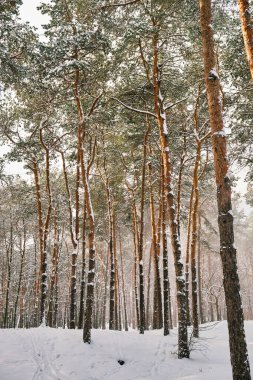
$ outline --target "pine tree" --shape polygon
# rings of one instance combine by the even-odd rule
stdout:
[[[200,0],[200,18],[203,48],[203,55],[206,87],[212,137],[212,142],[214,161],[214,166],[217,189],[218,217],[218,221],[220,236],[220,253],[222,261],[224,278],[224,287],[226,300],[228,324],[230,347],[231,361],[234,379],[242,378],[247,379],[251,379],[245,337],[242,304],[240,294],[240,288],[237,268],[236,251],[234,244],[233,217],[232,213],[231,192],[231,184],[228,172],[227,147],[227,140],[223,122],[222,109],[222,102],[220,92],[220,81],[216,66],[212,25],[212,18],[211,1],[206,1]]]

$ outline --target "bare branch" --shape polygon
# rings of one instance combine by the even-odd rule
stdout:
[[[18,143],[8,134],[8,131],[7,133],[5,129],[4,132],[4,133],[7,138],[15,145]]]
[[[146,74],[147,79],[150,84],[152,83],[151,80],[149,72],[149,66],[146,59],[145,58],[142,45],[141,40],[141,38],[139,38],[139,42],[140,52],[143,64]]]
[[[104,92],[103,92],[98,96],[96,97],[92,105],[88,114],[88,117],[90,117],[96,108],[98,103],[102,96],[103,96]]]
[[[75,128],[76,127],[72,128],[69,132],[67,132],[60,136],[56,138],[56,140],[52,143],[51,148],[55,147],[57,143],[61,140],[66,136],[72,134],[72,133]]]
[[[211,134],[211,131],[207,132],[209,133],[205,133],[207,134],[200,139],[201,143],[205,141]]]
[[[87,170],[87,174],[89,174],[91,167],[93,164],[95,157],[97,145],[97,140],[95,136],[95,139],[92,150],[90,159],[88,163]]]

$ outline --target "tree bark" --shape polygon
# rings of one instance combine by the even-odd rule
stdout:
[[[6,250],[7,260],[7,277],[6,292],[5,301],[4,318],[4,322],[3,324],[4,328],[10,327],[9,326],[9,302],[10,290],[11,276],[12,272],[11,271],[11,267],[13,256],[13,225],[11,221],[10,228],[10,241],[8,245]]]
[[[26,227],[24,219],[23,220],[23,245],[22,247],[22,243],[20,247],[21,251],[20,271],[19,274],[19,279],[18,283],[17,294],[15,302],[14,311],[13,326],[14,328],[17,327],[16,324],[17,311],[20,293],[22,283],[23,275],[23,270],[25,261],[26,245]]]
[[[43,272],[44,252],[43,231],[43,217],[42,210],[41,193],[39,175],[38,166],[37,162],[35,158],[33,158],[33,170],[35,183],[36,191],[37,208],[38,222],[39,243],[40,249],[40,270],[41,282],[41,286],[42,288],[42,283],[44,283],[44,276],[42,276]],[[42,289],[41,300],[40,319],[40,323],[42,323],[44,312],[44,294],[42,297],[43,291]],[[44,290],[44,286],[43,284],[43,288]],[[43,301],[42,303],[42,299],[43,297]]]
[[[201,219],[200,210],[198,213],[198,297],[199,309],[199,313],[200,323],[204,323],[203,309],[202,300],[202,279],[201,260]]]
[[[86,206],[85,193],[84,195],[83,216],[82,237],[82,265],[81,274],[80,295],[80,304],[79,311],[78,328],[81,329],[83,328],[84,306],[84,302],[85,286],[85,282],[86,262],[85,256],[86,244]]]
[[[88,279],[87,288],[87,292],[86,305],[84,325],[83,332],[83,339],[84,343],[91,343],[91,338],[92,318],[94,298],[94,290],[95,268],[95,226],[93,210],[90,192],[88,180],[87,175],[87,171],[84,160],[83,147],[80,153],[80,159],[82,176],[82,180],[85,193],[86,205],[88,217],[89,225],[88,243],[89,251]]]
[[[231,198],[231,184],[228,172],[227,147],[227,141],[224,128],[222,112],[222,102],[220,94],[220,81],[215,69],[216,66],[212,25],[211,0],[200,0],[200,18],[203,49],[204,69],[211,129],[215,176],[217,188],[218,218],[218,222],[220,235],[220,251],[223,269],[225,298],[226,300],[231,362],[234,379],[242,379],[246,380],[251,378],[244,328],[243,312],[240,291],[240,287],[237,267],[236,250],[234,246],[234,239],[233,220]]]
[[[140,311],[139,329],[141,334],[144,334],[144,330],[146,329],[145,310],[144,278],[143,261],[143,249],[144,227],[144,211],[145,195],[146,173],[147,148],[149,134],[150,132],[150,124],[147,119],[147,128],[144,136],[143,149],[142,175],[141,190],[141,196],[140,219],[140,224],[139,243],[138,247],[139,269],[139,288],[140,304],[139,313]]]
[[[170,285],[169,281],[168,262],[168,249],[167,245],[166,226],[166,196],[164,186],[164,175],[163,162],[162,165],[162,189],[161,193],[162,199],[162,230],[163,264],[163,294],[164,308],[163,312],[164,326],[164,336],[166,336],[170,333],[169,329],[172,328],[171,304],[170,299]]]
[[[245,49],[247,57],[251,77],[253,80],[253,28],[251,16],[250,11],[250,4],[249,0],[238,0],[238,5],[241,23],[243,37]]]
[[[116,211],[112,210],[112,214],[113,234],[113,251],[114,271],[113,270],[112,274],[114,277],[114,288],[113,286],[114,294],[114,328],[115,330],[119,330],[119,297],[118,276],[118,269],[117,252],[116,231],[116,221],[115,212]]]
[[[152,231],[153,256],[154,268],[154,285],[153,320],[153,329],[158,329],[162,328],[163,321],[162,316],[162,303],[161,288],[161,284],[159,268],[158,245],[157,241],[157,237],[155,217],[154,202],[153,196],[152,177],[152,173],[151,162],[148,166],[149,168],[149,179],[150,201],[150,211]]]
[[[120,255],[121,269],[122,287],[123,299],[124,317],[124,323],[125,331],[128,331],[128,322],[127,313],[126,296],[125,287],[124,270],[123,261],[122,246],[121,233],[119,237],[120,238],[119,242],[120,246]]]
[[[161,74],[158,61],[158,34],[153,35],[153,78],[154,100],[154,106],[159,130],[164,168],[164,176],[166,196],[168,204],[168,213],[172,248],[176,277],[177,294],[178,314],[178,358],[189,358],[187,323],[186,303],[185,282],[180,241],[179,238],[176,217],[175,196],[173,192],[172,175],[172,168],[170,158],[170,151],[166,118],[166,114],[162,104],[164,100],[162,96],[160,87],[161,81]],[[155,21],[153,26],[156,27]]]
[[[46,305],[48,289],[47,261],[48,251],[48,245],[47,247],[48,239],[50,222],[51,218],[52,206],[52,200],[50,180],[50,163],[49,148],[45,143],[43,139],[43,123],[42,121],[39,131],[39,135],[40,143],[45,151],[46,157],[46,192],[48,200],[47,211],[43,228],[43,252],[41,274],[41,300],[40,323],[47,324],[46,315]]]
[[[55,311],[55,303],[56,283],[57,271],[59,255],[59,239],[58,216],[58,211],[56,207],[54,215],[54,243],[53,247],[52,264],[52,269],[50,281],[49,293],[49,297],[48,318],[48,323],[49,327],[55,327],[54,323],[55,321],[54,315]]]
[[[194,192],[193,186],[191,186],[191,191],[189,207],[188,212],[187,224],[186,241],[186,252],[185,267],[186,287],[186,302],[187,322],[188,326],[192,325],[191,324],[190,306],[189,297],[189,273],[190,253],[190,241],[191,237],[192,219],[193,198]]]

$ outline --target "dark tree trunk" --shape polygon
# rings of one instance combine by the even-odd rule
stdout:
[[[113,273],[112,273],[114,277],[114,285],[113,289],[114,293],[114,328],[115,330],[119,330],[119,300],[118,281],[118,272],[117,253],[116,234],[116,226],[115,213],[113,209],[112,214],[113,234],[113,251],[114,269]]]
[[[199,211],[198,218],[198,297],[199,309],[199,313],[200,323],[204,323],[203,313],[202,294],[202,281],[201,262],[201,218],[200,213]]]
[[[24,247],[20,246],[21,252],[21,259],[20,266],[19,279],[18,283],[17,294],[15,302],[14,310],[13,325],[14,329],[16,327],[16,323],[17,311],[20,293],[23,276],[23,271],[25,259],[26,247],[26,228],[25,223],[23,218],[23,246]]]
[[[166,336],[170,333],[169,329],[172,328],[171,302],[170,301],[170,284],[169,280],[168,261],[168,249],[167,245],[166,226],[166,196],[164,186],[164,181],[162,180],[162,195],[161,193],[162,199],[162,230],[163,264],[163,293],[164,309],[163,314],[164,318],[164,336]],[[162,179],[164,177],[163,162],[162,164]]]
[[[102,329],[106,329],[106,310],[107,296],[107,292],[108,274],[109,269],[110,255],[109,248],[108,246],[107,255],[105,275],[104,289],[103,300],[102,317]]]
[[[120,248],[120,255],[121,269],[122,287],[123,300],[124,318],[124,323],[125,331],[128,331],[128,325],[127,310],[126,299],[125,284],[124,271],[123,260],[122,247],[121,234],[120,236],[120,242],[119,240]]]
[[[85,197],[84,195],[83,215],[82,237],[82,265],[81,274],[80,295],[80,302],[79,313],[78,328],[81,329],[83,328],[84,306],[84,302],[85,286],[85,280],[86,262],[85,258],[86,240],[86,212]]]
[[[146,320],[146,329],[149,329],[150,325],[150,297],[151,279],[151,268],[153,252],[153,241],[150,246],[149,260],[148,269],[147,289],[146,307],[146,314],[145,312]]]
[[[10,232],[10,240],[9,245],[7,248],[7,278],[6,293],[5,300],[4,319],[4,324],[3,322],[4,328],[10,327],[9,326],[9,297],[10,293],[11,273],[11,267],[13,255],[13,226],[11,221]]]

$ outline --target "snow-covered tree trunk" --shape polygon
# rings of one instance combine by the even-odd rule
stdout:
[[[60,235],[59,237],[58,218],[58,211],[56,207],[54,215],[54,240],[53,251],[52,264],[52,268],[50,280],[49,295],[48,317],[48,325],[51,327],[55,327],[55,323],[54,325],[55,320],[54,316],[55,312],[55,296],[57,284],[56,279],[57,281],[57,277],[59,254],[59,241]]]
[[[145,296],[144,279],[143,256],[144,231],[144,210],[145,198],[146,176],[146,167],[147,155],[148,141],[150,130],[150,124],[147,120],[147,127],[146,131],[144,135],[143,148],[142,173],[141,184],[141,196],[140,217],[140,221],[139,242],[138,247],[139,269],[139,294],[140,298],[139,315],[139,330],[142,335],[147,327],[146,325],[145,310]],[[136,223],[137,221],[137,215],[136,217]],[[138,232],[138,229],[135,230]]]
[[[163,312],[164,326],[164,336],[167,336],[169,333],[169,329],[172,328],[172,318],[171,307],[170,286],[168,266],[169,265],[168,260],[168,249],[167,245],[166,224],[166,196],[164,186],[164,175],[163,162],[162,165],[162,189],[161,193],[162,199],[162,244],[163,251],[162,249],[163,256],[162,254],[163,262],[163,296],[164,308]]]
[[[77,259],[79,247],[79,213],[80,205],[79,198],[80,176],[80,156],[81,142],[82,144],[81,137],[81,129],[82,128],[78,127],[78,145],[77,149],[76,170],[76,177],[75,200],[75,212],[76,210],[75,219],[75,226],[74,237],[74,241],[72,241],[73,248],[71,256],[71,269],[70,292],[70,329],[75,329],[76,325],[77,311],[77,288],[76,290],[77,280],[76,276],[77,272]],[[70,223],[70,228],[74,228],[73,227]]]
[[[10,327],[9,324],[9,303],[10,289],[11,277],[12,273],[11,266],[13,258],[13,225],[11,220],[10,227],[10,241],[8,245],[7,247],[6,245],[7,271],[7,279],[6,288],[5,303],[3,320],[3,324],[4,328]]]
[[[112,273],[114,277],[114,289],[113,287],[114,293],[114,328],[115,330],[119,330],[119,315],[120,309],[119,296],[118,275],[118,271],[117,250],[116,229],[116,220],[115,211],[113,208],[112,212],[113,236],[113,254],[114,266],[114,270]]]
[[[122,288],[123,300],[124,318],[124,325],[125,331],[128,331],[128,325],[127,308],[126,296],[125,285],[125,281],[124,270],[123,259],[122,246],[121,233],[120,236],[120,242],[119,240],[120,248],[120,264],[121,270]]]
[[[114,275],[115,269],[115,264],[113,250],[113,223],[111,211],[111,207],[110,209],[109,216],[109,246],[110,266],[110,288],[109,295],[110,293],[109,310],[109,329],[114,329],[115,327],[115,273]],[[109,209],[110,205],[108,202],[108,207]]]
[[[87,171],[84,160],[84,153],[82,147],[80,154],[80,159],[82,176],[82,180],[85,193],[86,205],[88,217],[89,224],[88,245],[89,250],[88,269],[88,276],[87,291],[86,306],[84,323],[83,334],[83,339],[84,343],[91,343],[91,338],[92,318],[94,299],[94,290],[95,268],[95,226],[93,208],[92,204],[91,197],[87,175]]]

